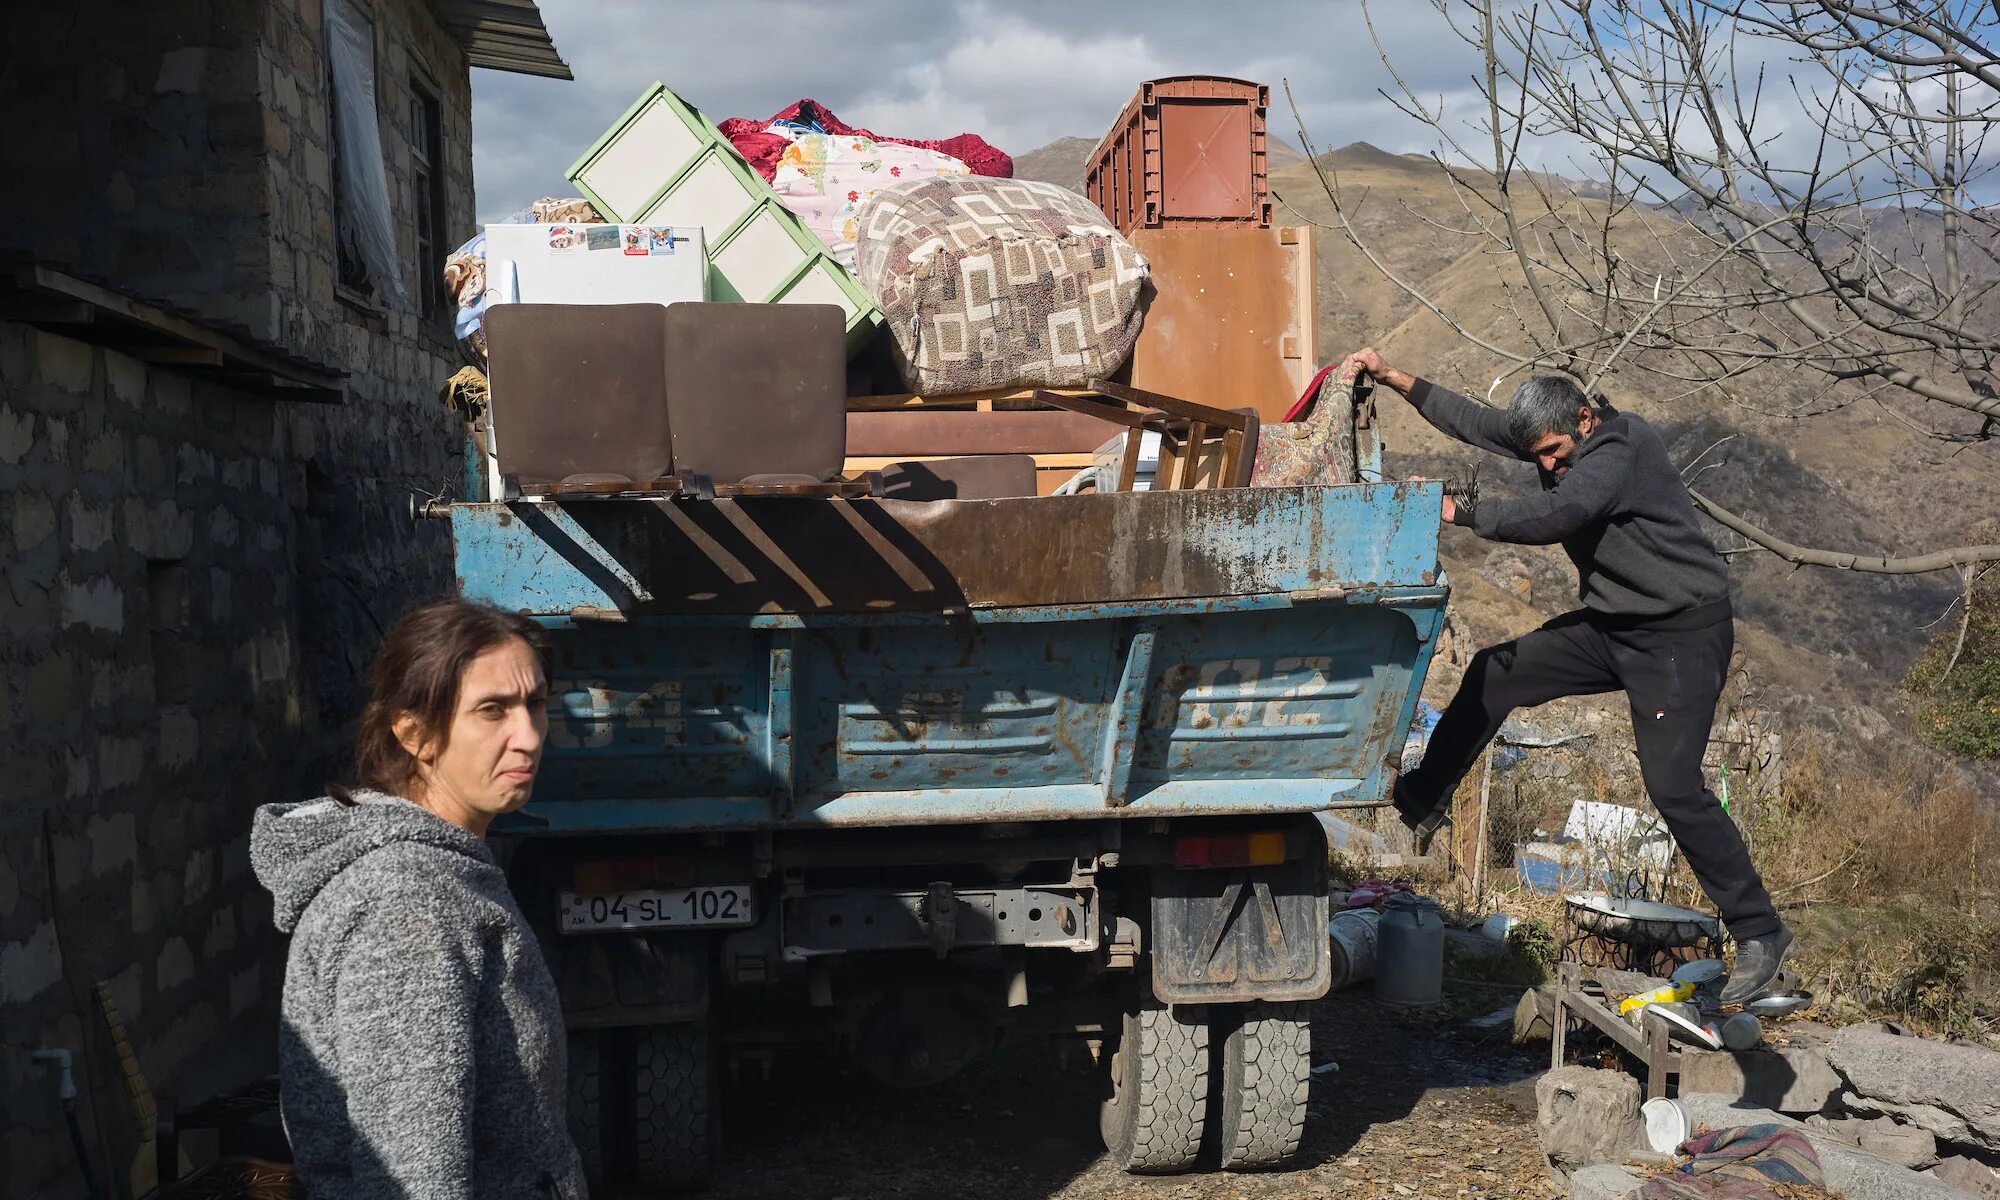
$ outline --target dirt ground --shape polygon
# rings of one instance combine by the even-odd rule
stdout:
[[[1324,1000],[1316,1012],[1313,1062],[1339,1066],[1315,1073],[1303,1154],[1283,1172],[1135,1178],[1108,1165],[1097,1135],[1097,1078],[1081,1053],[1066,1072],[1051,1051],[1027,1046],[992,1054],[940,1089],[916,1092],[888,1090],[857,1071],[800,1057],[781,1064],[769,1082],[748,1077],[725,1090],[725,1146],[712,1196],[717,1200],[874,1200],[881,1197],[980,1197],[995,1200],[1297,1200],[1314,1196],[1359,1200],[1449,1197],[1546,1200],[1562,1195],[1548,1182],[1533,1130],[1533,1077],[1547,1058],[1508,1046],[1505,1027],[1490,1031],[1411,1020],[1374,1004],[1363,989]],[[1490,997],[1495,1008],[1511,999],[1496,992]]]

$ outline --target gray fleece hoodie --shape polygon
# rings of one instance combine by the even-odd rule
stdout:
[[[282,1110],[301,1181],[312,1200],[470,1200],[584,1198],[580,1162],[566,1129],[564,1031],[557,994],[545,961],[488,848],[480,839],[403,799],[362,790],[350,807],[332,799],[263,806],[255,815],[250,849],[255,873],[274,898],[274,923],[292,936],[283,995],[280,1052]]]

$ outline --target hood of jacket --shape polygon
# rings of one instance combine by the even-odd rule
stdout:
[[[264,805],[255,812],[250,843],[251,865],[259,881],[274,897],[273,920],[279,930],[290,933],[311,901],[338,875],[372,852],[392,844],[418,843],[489,865],[495,862],[483,840],[404,798],[366,790],[356,790],[349,805],[329,796],[310,801]]]

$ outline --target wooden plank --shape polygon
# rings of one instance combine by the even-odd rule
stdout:
[[[1127,434],[1121,457],[1119,476],[1116,490],[1122,492],[1132,492],[1135,487],[1137,470],[1140,460],[1143,447],[1143,431],[1134,431]]]
[[[1178,477],[1178,464],[1185,449],[1170,430],[1161,434],[1152,486],[1156,489],[1163,490],[1172,489],[1174,480]]]
[[[1283,245],[1275,230],[1255,228],[1197,228],[1181,226],[1133,229],[1129,236],[1135,248],[1148,260],[1155,293],[1130,359],[1131,385],[1226,409],[1250,406],[1265,421],[1280,421],[1303,387],[1293,366],[1305,360],[1283,358],[1281,340],[1287,333],[1298,335],[1302,352],[1312,347],[1299,309],[1302,287],[1292,264],[1305,261],[1302,245]]]
[[[1558,966],[1554,1009],[1551,1025],[1551,1070],[1563,1067],[1566,1050],[1568,1012],[1576,977],[1576,964],[1562,961]]]
[[[893,411],[912,408],[975,409],[984,411],[1011,402],[1031,402],[1039,391],[1069,396],[1088,396],[1096,394],[1087,389],[1044,389],[1029,387],[991,390],[937,397],[915,394],[889,394],[848,397],[847,407],[849,412]]]
[[[1125,406],[1104,401],[1093,396],[1074,396],[1037,390],[1033,395],[1035,399],[1050,406],[1090,416],[1133,429],[1144,429],[1150,427],[1145,415],[1132,412]]]
[[[970,456],[964,455],[894,455],[890,456],[850,456],[844,460],[844,473],[851,474],[857,471],[876,470],[901,462],[937,461]],[[1094,465],[1095,457],[1088,453],[1049,453],[1032,455],[1038,468],[1064,468],[1075,470]]]
[[[1154,409],[1167,415],[1216,427],[1236,429],[1246,428],[1249,417],[1241,412],[1219,408],[1174,396],[1100,379],[1093,381],[1093,387],[1100,394],[1134,405]]]
[[[1667,1066],[1668,1028],[1665,1020],[1648,1011],[1643,1018],[1647,1033],[1646,1073],[1646,1092],[1648,1100],[1665,1098],[1667,1089]]]
[[[9,273],[14,290],[34,300],[79,304],[93,311],[93,326],[105,328],[106,320],[136,325],[181,344],[182,349],[201,349],[212,353],[201,361],[206,365],[221,365],[287,380],[313,392],[316,398],[338,398],[344,395],[344,374],[304,365],[177,314],[110,289],[73,277],[41,263],[16,264]],[[102,344],[109,338],[93,334],[91,339]]]
[[[1195,421],[1190,424],[1187,436],[1188,453],[1182,462],[1179,487],[1183,489],[1191,489],[1198,486],[1198,467],[1201,460],[1201,451],[1207,439],[1208,427],[1200,421]]]
[[[1292,243],[1294,254],[1292,269],[1295,296],[1293,336],[1296,341],[1296,354],[1286,359],[1293,372],[1293,399],[1308,387],[1321,364],[1319,309],[1317,297],[1317,231],[1309,226],[1290,230],[1298,235]]]
[[[146,344],[132,345],[113,345],[108,348],[145,362],[164,365],[183,365],[222,368],[225,364],[225,357],[221,351],[213,348]]]
[[[1242,486],[1242,460],[1245,438],[1245,432],[1237,430],[1227,430],[1223,436],[1221,486]]]

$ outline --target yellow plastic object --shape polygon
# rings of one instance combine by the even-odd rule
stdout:
[[[1692,983],[1674,983],[1644,994],[1630,997],[1622,1001],[1618,1011],[1622,1017],[1654,1003],[1671,1003],[1685,1001],[1692,997],[1696,989],[1696,985]]]

